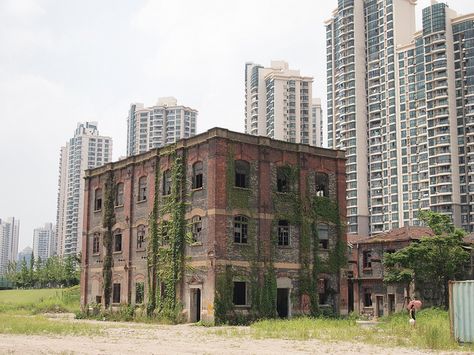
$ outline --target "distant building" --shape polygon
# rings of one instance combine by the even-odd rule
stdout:
[[[312,145],[321,147],[325,146],[324,142],[323,121],[323,112],[321,104],[321,98],[313,98],[311,108],[311,116],[312,138]]]
[[[52,223],[47,223],[42,227],[34,229],[33,238],[33,252],[35,259],[41,258],[41,260],[45,260],[52,256],[54,251],[53,249],[53,245],[55,238],[55,230]]]
[[[100,136],[98,129],[97,122],[86,122],[84,123],[79,123],[75,131],[74,135],[65,146],[61,148],[58,188],[57,211],[57,228],[56,233],[57,237],[53,243],[53,247],[58,255],[74,255],[80,252],[81,246],[83,210],[84,170],[100,166],[109,162],[112,160],[112,140],[110,137]]]
[[[182,138],[188,138],[196,134],[196,122],[198,111],[189,107],[178,105],[177,100],[173,97],[167,97],[163,98],[159,98],[157,103],[153,106],[145,108],[143,103],[135,103],[131,104],[127,120],[127,156],[130,156],[142,153],[154,148],[162,147],[175,142]]]
[[[245,132],[249,134],[269,137],[294,143],[313,144],[314,140],[311,119],[312,77],[302,76],[298,70],[290,70],[287,63],[283,61],[272,61],[269,68],[253,63],[246,63],[245,68]]]
[[[7,270],[9,261],[10,262],[16,261],[18,252],[19,231],[20,225],[20,221],[14,217],[10,217],[5,220],[0,219],[0,275],[5,274]]]
[[[33,250],[31,247],[27,246],[22,251],[18,253],[17,265],[17,269],[20,269],[23,261],[24,259],[29,268]]]

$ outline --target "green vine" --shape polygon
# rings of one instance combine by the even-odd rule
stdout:
[[[160,237],[158,229],[159,209],[160,174],[159,159],[157,158],[155,162],[155,171],[154,190],[155,190],[153,202],[153,210],[149,217],[149,227],[150,225],[147,261],[147,267],[148,273],[147,278],[148,286],[147,309],[147,315],[152,316],[157,306],[158,288],[157,272],[158,272],[159,239]]]
[[[103,220],[103,227],[105,230],[103,240],[104,249],[103,274],[103,284],[104,304],[105,308],[108,308],[110,304],[112,293],[112,278],[113,256],[113,238],[112,229],[116,221],[114,208],[115,200],[115,192],[116,186],[114,180],[114,175],[112,171],[107,174],[107,179],[105,183],[104,201]]]
[[[233,274],[231,265],[226,265],[224,272],[218,273],[216,280],[215,303],[215,320],[216,324],[223,324],[227,322],[233,310]]]

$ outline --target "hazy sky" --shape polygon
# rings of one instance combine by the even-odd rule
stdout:
[[[322,97],[325,108],[326,63],[325,58],[325,21],[337,5],[337,0],[299,0],[291,1],[241,0],[235,1],[211,0],[127,0],[75,0],[0,0],[0,218],[15,216],[21,220],[19,249],[32,244],[33,229],[47,222],[55,223],[58,173],[59,149],[72,136],[78,121],[98,120],[100,134],[112,136],[114,160],[126,153],[126,117],[130,102],[141,102],[152,106],[160,96],[176,96],[178,102],[199,110],[197,128],[199,133],[216,126],[242,131],[244,127],[244,65],[248,60],[267,66],[271,60],[287,60],[291,68],[300,69],[302,74],[314,77],[313,96]],[[447,3],[460,13],[474,12],[474,2],[470,0],[452,0]],[[429,0],[418,1],[417,18]]]

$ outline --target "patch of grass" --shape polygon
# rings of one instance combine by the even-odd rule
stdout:
[[[344,319],[312,318],[297,318],[289,320],[262,320],[251,325],[249,335],[256,338],[274,338],[299,340],[316,339],[331,341],[354,341],[389,347],[397,346],[437,350],[457,350],[474,351],[474,344],[461,346],[450,337],[449,320],[447,312],[439,309],[426,309],[417,313],[417,325],[414,329],[409,325],[407,313],[402,312],[382,319],[378,326],[370,328],[363,328],[358,325],[353,317]],[[238,327],[233,329],[214,333],[218,335],[232,336],[242,334]]]
[[[72,322],[53,320],[48,319],[40,315],[31,316],[8,313],[0,313],[0,333],[7,334],[23,334],[27,335],[38,334],[77,335],[100,335],[104,332],[99,326],[86,323]]]

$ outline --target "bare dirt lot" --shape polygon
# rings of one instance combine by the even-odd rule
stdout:
[[[101,324],[104,330],[104,334],[90,337],[82,336],[26,335],[18,335],[0,334],[0,354],[7,354],[173,354],[325,354],[428,354],[430,353],[403,348],[386,348],[366,344],[342,342],[325,342],[317,340],[302,341],[275,339],[254,339],[246,335],[246,328],[242,328],[242,336],[229,336],[215,335],[217,328],[219,332],[224,331],[223,327],[215,328],[208,328],[189,325],[156,325],[85,321],[78,321]]]

